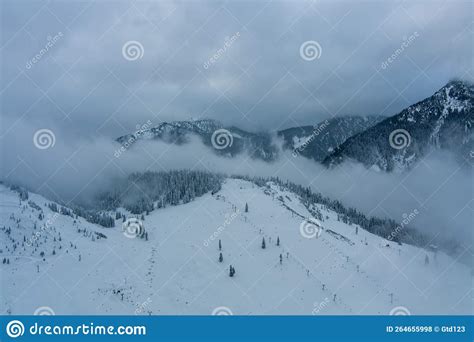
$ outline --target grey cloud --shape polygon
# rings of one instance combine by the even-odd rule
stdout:
[[[3,13],[3,114],[43,123],[62,121],[67,113],[62,129],[74,131],[77,135],[116,137],[143,121],[179,120],[205,116],[254,130],[288,127],[296,123],[313,124],[332,115],[363,114],[392,115],[407,105],[428,96],[453,77],[472,78],[470,41],[472,37],[471,4],[467,2],[430,2],[430,11],[426,10],[426,3],[375,2],[277,2],[273,3],[209,2],[129,2],[125,1],[78,3],[53,2],[43,7],[36,2],[19,3],[11,1],[6,3]],[[309,63],[299,57],[299,46],[308,39],[318,41],[322,48],[322,57]],[[26,70],[25,65],[47,42],[47,37],[62,31],[64,36],[32,69]],[[142,59],[130,63],[122,57],[121,48],[128,40],[138,40],[145,49]],[[420,36],[387,69],[381,70],[381,64],[403,43],[403,39],[416,31]],[[238,31],[241,36],[209,69],[203,68],[204,63]],[[35,103],[52,84],[47,97]],[[136,94],[126,102],[132,91]],[[21,69],[26,75],[17,75]],[[31,111],[24,114],[33,103]]]
[[[147,2],[109,1],[72,2],[2,1],[1,119],[0,138],[2,146],[1,177],[22,180],[34,189],[51,190],[66,198],[96,190],[103,182],[149,165],[148,155],[127,153],[121,160],[114,160],[115,138],[131,131],[149,120],[154,124],[164,121],[207,117],[255,131],[284,128],[298,124],[314,124],[334,115],[374,114],[393,115],[406,106],[429,96],[454,76],[472,80],[472,2],[391,2],[278,1],[272,2],[211,1]],[[365,171],[353,165],[329,175],[324,169],[305,160],[298,160],[296,170],[289,164],[282,168],[280,175],[306,185],[314,175],[321,174],[321,181],[315,184],[316,189],[369,213],[398,182],[398,176],[367,174],[362,185],[343,193]],[[466,203],[464,184],[470,184],[466,175],[459,175],[458,181],[446,190],[446,196],[436,196],[427,204],[426,222],[440,230],[450,226],[455,231],[462,231],[471,217],[456,213],[456,206],[446,198],[461,194],[460,202]],[[191,167],[196,165],[221,171],[247,171],[239,158],[231,162],[207,154],[202,146],[195,144],[195,148],[178,149],[173,146],[163,158],[165,167]],[[398,218],[418,204],[408,199],[412,195],[399,193],[390,197],[373,213]],[[434,174],[421,184],[415,179],[406,187],[422,199],[424,189],[434,189],[450,165],[435,161]],[[56,135],[56,147],[45,151],[37,150],[32,143],[33,134],[40,128],[50,128]],[[322,46],[321,58],[306,62],[300,56],[300,45],[307,40],[315,40]],[[129,40],[139,41],[144,47],[143,58],[131,62],[122,57],[122,46]],[[26,65],[59,31],[64,35],[29,70]],[[419,36],[384,70],[381,66],[415,31]],[[239,37],[208,69],[203,66],[238,31]],[[256,162],[251,165],[257,175],[270,175],[275,167]],[[154,157],[164,146],[158,144],[153,147],[146,145]],[[196,155],[204,158],[201,165]]]

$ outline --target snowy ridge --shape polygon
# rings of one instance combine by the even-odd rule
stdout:
[[[189,135],[195,135],[201,138],[202,142],[214,152],[227,157],[231,157],[241,153],[246,152],[254,158],[266,161],[272,161],[278,158],[280,152],[273,140],[273,136],[278,136],[284,140],[283,148],[293,150],[297,150],[300,155],[320,162],[339,145],[349,137],[364,130],[382,120],[382,117],[370,116],[348,116],[334,118],[321,122],[314,126],[308,126],[294,127],[275,132],[249,132],[234,126],[227,127],[218,121],[210,119],[183,121],[163,122],[152,128],[150,124],[134,133],[121,136],[117,140],[120,144],[129,146],[141,140],[158,140],[179,145],[190,142]],[[213,133],[220,129],[225,129],[232,137],[232,144],[221,151],[215,149],[211,142]]]
[[[386,171],[403,171],[409,169],[430,152],[436,149],[442,149],[452,152],[460,164],[469,165],[466,161],[472,150],[472,121],[474,117],[474,85],[463,81],[451,81],[431,96],[405,109],[398,114],[388,118],[358,134],[349,138],[324,160],[324,164],[331,166],[337,165],[347,160],[354,160],[363,163],[366,167]],[[402,131],[406,141],[404,145],[393,148],[390,134]]]
[[[105,228],[65,215],[56,215],[46,205],[51,202],[30,192],[29,201],[20,202],[16,193],[1,185],[0,206],[1,256],[9,259],[9,264],[2,264],[2,288],[0,301],[3,313],[32,314],[37,307],[49,306],[58,314],[210,314],[216,307],[225,306],[236,314],[387,314],[396,306],[404,306],[413,314],[472,314],[471,277],[469,268],[441,252],[434,253],[408,245],[399,245],[372,234],[357,226],[340,222],[337,213],[317,203],[306,205],[293,193],[271,182],[262,187],[244,180],[226,179],[220,192],[206,194],[186,204],[154,210],[143,221],[149,240],[124,237],[119,219],[115,228]],[[312,213],[320,213],[322,229],[319,237],[307,238],[301,234],[300,226],[304,219],[313,217]],[[218,240],[222,242],[223,263],[219,262]],[[229,277],[229,264],[236,268],[235,277]],[[41,233],[33,241],[29,240],[36,232]],[[41,211],[45,215],[43,220],[37,219]],[[264,237],[267,248],[260,248]],[[124,208],[118,208],[121,213],[129,214]],[[243,210],[247,202],[249,211]]]
[[[277,148],[272,142],[270,135],[265,133],[257,133],[247,132],[236,127],[224,127],[222,123],[211,119],[201,119],[201,120],[165,122],[161,123],[157,126],[140,130],[132,134],[127,134],[116,139],[117,142],[128,147],[142,140],[159,140],[167,143],[180,145],[190,142],[190,135],[194,135],[201,139],[204,145],[210,148],[213,152],[227,157],[231,157],[241,153],[246,152],[253,158],[271,161],[277,158]],[[222,128],[226,135],[230,135],[232,140],[221,149],[217,149],[212,145],[216,143],[213,133]]]
[[[384,117],[376,116],[343,116],[329,119],[321,122],[313,126],[294,127],[280,131],[276,133],[284,139],[284,147],[296,152],[299,155],[321,162],[337,148],[341,144],[350,137],[365,130],[381,121]]]

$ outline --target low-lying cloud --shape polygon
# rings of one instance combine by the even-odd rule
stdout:
[[[54,146],[44,149],[38,148],[32,140],[36,130],[23,123],[19,125],[11,142],[12,149],[4,148],[0,170],[0,177],[7,182],[24,185],[31,191],[43,194],[50,198],[65,202],[89,203],[98,192],[112,188],[117,178],[124,177],[133,172],[185,169],[205,170],[218,173],[268,177],[273,176],[305,186],[309,186],[314,190],[370,215],[391,218],[399,223],[416,210],[418,214],[410,219],[410,225],[431,236],[454,239],[461,242],[471,240],[472,212],[472,179],[469,170],[461,167],[448,155],[440,152],[432,154],[407,173],[382,173],[368,170],[359,164],[347,163],[330,170],[311,160],[301,157],[294,157],[289,150],[281,152],[278,160],[272,163],[252,159],[247,155],[243,154],[230,158],[217,155],[197,137],[191,137],[190,142],[181,146],[157,141],[139,141],[117,156],[116,151],[122,147],[119,143],[106,139],[85,140],[67,138],[56,132]]]

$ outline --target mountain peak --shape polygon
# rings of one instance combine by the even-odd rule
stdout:
[[[474,83],[471,82],[467,80],[460,79],[455,78],[453,79],[452,79],[442,88],[454,86],[456,87],[471,88],[474,86]]]
[[[324,161],[326,165],[334,165],[348,159],[357,160],[368,167],[387,171],[407,169],[433,149],[443,149],[451,151],[463,162],[465,155],[471,151],[472,133],[472,122],[474,103],[474,88],[471,83],[459,80],[452,80],[431,96],[402,110],[399,114],[386,119],[356,136],[349,139]],[[404,138],[398,141],[404,143],[399,145],[391,138],[399,136]]]
[[[459,101],[465,102],[466,103],[474,98],[474,84],[467,81],[461,80],[453,80],[449,82],[437,92],[436,91],[435,96],[442,96],[445,100],[449,101],[453,99]]]
[[[211,119],[200,119],[196,120],[192,119],[191,120],[163,122],[156,126],[151,129],[154,130],[160,130],[164,128],[171,127],[175,129],[183,128],[192,131],[209,133],[223,126],[221,122]]]

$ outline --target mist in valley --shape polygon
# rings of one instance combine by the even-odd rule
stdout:
[[[57,132],[54,146],[46,150],[37,149],[31,140],[35,129],[23,123],[17,127],[10,149],[5,149],[2,155],[1,178],[8,183],[25,186],[28,190],[42,194],[48,198],[66,204],[71,203],[89,207],[101,193],[114,190],[118,183],[133,172],[181,170],[185,169],[205,171],[227,175],[244,175],[254,177],[275,177],[305,186],[332,199],[338,200],[346,206],[356,208],[368,216],[388,218],[400,223],[410,217],[408,225],[433,238],[432,244],[435,245],[444,240],[458,241],[457,252],[463,252],[468,247],[463,244],[472,238],[472,210],[470,206],[472,194],[472,176],[470,166],[459,164],[449,153],[437,151],[432,153],[409,171],[401,173],[387,173],[370,170],[359,164],[347,162],[334,168],[329,169],[309,159],[292,155],[291,151],[282,149],[282,141],[275,137],[274,144],[279,147],[279,158],[271,163],[253,159],[244,153],[232,157],[218,156],[196,136],[191,136],[188,143],[180,145],[168,144],[158,140],[141,140],[127,148],[112,140],[105,138],[83,139],[64,136]]]

